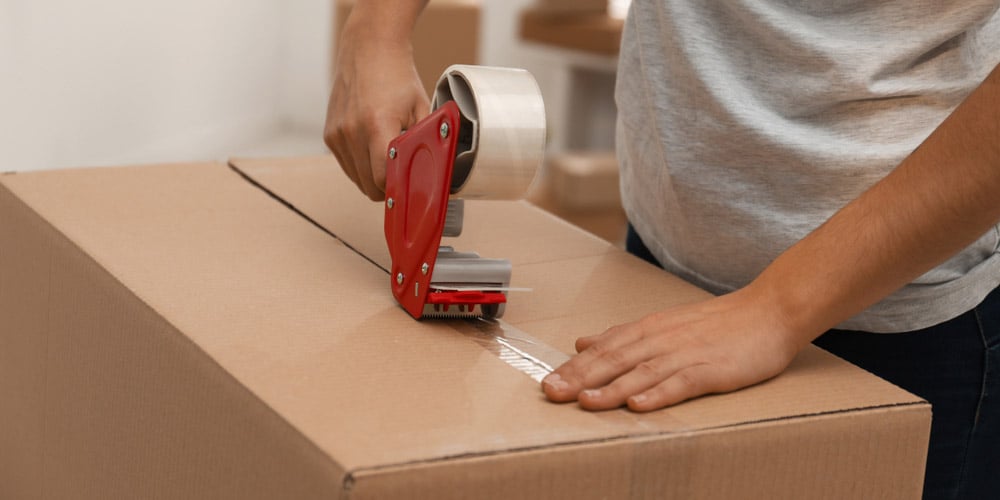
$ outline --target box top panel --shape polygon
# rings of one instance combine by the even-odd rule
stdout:
[[[738,393],[707,397],[644,416],[621,411],[591,413],[545,401],[535,380],[514,368],[456,323],[414,321],[392,301],[385,272],[271,197],[223,164],[191,164],[54,171],[0,176],[1,182],[122,282],[122,293],[134,293],[346,470],[354,471],[418,462],[632,437],[669,439],[700,430],[906,404],[919,404],[920,400],[818,349],[806,349],[782,376]],[[514,260],[516,285],[534,287],[533,293],[512,296],[505,319],[545,345],[569,353],[574,339],[665,306],[706,296],[700,291],[522,202],[492,202],[489,211],[471,206],[466,219],[474,222],[455,245]],[[327,158],[302,160],[235,162],[241,171],[376,261],[385,259],[380,205],[366,200]]]
[[[510,259],[514,263],[514,284],[531,288],[531,293],[511,293],[504,320],[546,344],[571,354],[576,336],[599,333],[610,326],[637,319],[643,315],[668,306],[705,298],[708,294],[525,202],[466,201],[466,232],[446,242],[461,250],[474,249],[485,255]],[[806,349],[783,375],[764,384],[732,394],[708,397],[665,411],[684,429],[705,428],[851,409],[917,402],[921,400],[817,348]],[[383,204],[367,200],[345,176],[332,156],[308,158],[276,159],[234,159],[230,163],[245,176],[367,255],[378,255],[380,266],[390,267],[382,228]],[[654,416],[643,416],[644,424],[658,419]]]

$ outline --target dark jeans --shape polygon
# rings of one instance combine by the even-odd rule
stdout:
[[[1000,287],[976,307],[956,318],[926,329],[896,334],[879,334],[855,331],[831,330],[817,338],[813,343],[931,402],[933,415],[924,489],[924,499],[981,499],[1000,498]],[[655,264],[660,265],[630,225],[626,242],[627,251]]]

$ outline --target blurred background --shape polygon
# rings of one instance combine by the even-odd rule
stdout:
[[[167,2],[45,0],[0,0],[0,172],[57,168],[225,159],[234,156],[295,156],[328,154],[321,137],[328,94],[334,69],[337,31],[353,5],[353,0],[174,0]],[[617,191],[617,169],[613,155],[615,107],[613,102],[614,72],[623,16],[629,2],[616,0],[432,0],[419,22],[413,40],[422,77],[429,86],[448,64],[459,63],[523,67],[534,74],[542,90],[548,117],[548,159],[531,201],[613,242],[620,242],[624,229]]]

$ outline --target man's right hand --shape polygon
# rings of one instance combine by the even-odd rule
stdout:
[[[338,160],[343,170],[370,199],[379,201],[385,198],[385,170],[388,143],[395,137],[429,113],[429,101],[415,68],[409,35],[419,9],[414,11],[407,30],[405,24],[389,30],[384,24],[387,17],[369,3],[359,1],[345,24],[338,45],[337,67],[327,112],[324,140]]]

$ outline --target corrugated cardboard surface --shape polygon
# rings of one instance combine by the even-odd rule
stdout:
[[[919,496],[930,409],[920,400],[817,349],[806,349],[783,376],[740,392],[703,398],[646,416],[620,411],[593,413],[545,402],[535,381],[512,368],[449,323],[415,322],[392,301],[386,268],[380,204],[366,201],[328,158],[281,161],[236,161],[237,169],[342,239],[335,239],[223,164],[179,165],[13,174],[0,177],[0,420],[0,498],[269,498],[504,497],[567,498],[718,497],[861,496],[911,498]],[[705,294],[523,202],[480,202],[468,206],[466,228],[456,247],[514,260],[514,285],[534,288],[534,292],[512,295],[505,320],[547,344],[571,353],[573,339],[664,306],[701,297]]]
[[[0,187],[0,499],[110,498],[329,498],[342,482],[343,470],[210,357],[179,327],[199,316],[199,331],[211,334],[218,344],[253,345],[253,329],[241,333],[229,329],[223,302],[248,296],[245,291],[230,295],[213,276],[228,269],[254,279],[247,253],[215,244],[222,239],[258,246],[254,253],[274,256],[247,236],[260,230],[232,222],[239,216],[284,227],[283,232],[336,252],[339,246],[303,225],[296,231],[297,219],[273,210],[272,204],[255,196],[218,165],[182,166],[3,175]]]

